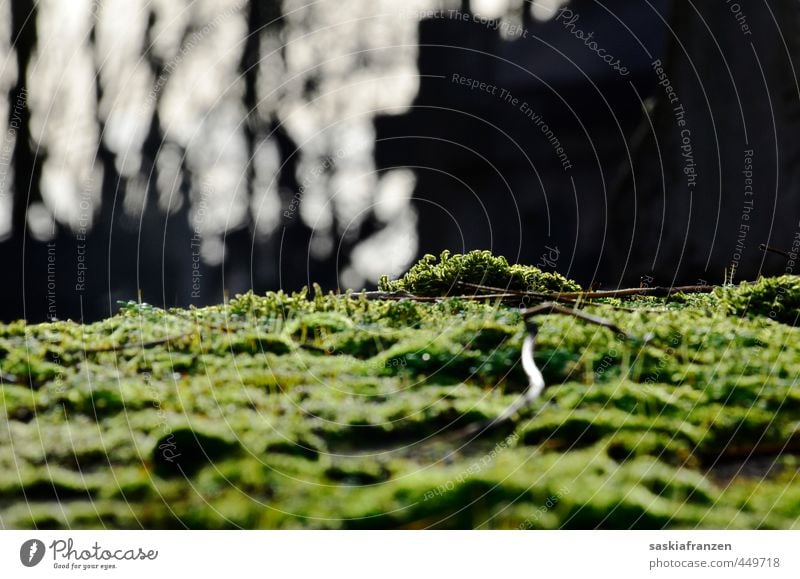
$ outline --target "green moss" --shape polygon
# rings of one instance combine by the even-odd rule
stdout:
[[[447,298],[426,302],[304,292],[236,295],[228,304],[191,310],[163,310],[146,304],[124,303],[118,316],[85,326],[69,322],[33,325],[18,322],[0,327],[0,526],[16,528],[170,528],[187,526],[197,528],[653,528],[672,527],[795,528],[800,517],[800,389],[800,328],[794,327],[796,283],[793,277],[720,289],[712,294],[614,300],[586,305],[586,311],[609,319],[637,338],[652,334],[651,341],[621,340],[608,330],[563,315],[541,316],[535,357],[549,385],[542,398],[523,412],[515,424],[470,441],[453,435],[459,428],[496,417],[528,386],[518,360],[525,330],[518,310],[495,302]],[[484,254],[423,261],[392,289],[444,295],[466,266],[471,282],[531,289],[521,271],[541,275]],[[576,288],[558,280],[536,287],[536,292]]]
[[[755,283],[743,283],[737,286],[727,286],[717,291],[723,302],[731,313],[742,316],[747,314],[767,317],[775,321],[797,326],[800,315],[800,276],[785,275],[777,278],[761,278]]]
[[[443,251],[438,260],[434,255],[426,255],[399,280],[391,281],[386,277],[382,278],[379,286],[382,291],[403,291],[420,296],[462,295],[476,292],[474,289],[464,284],[475,284],[505,289],[542,293],[551,293],[579,291],[581,286],[557,273],[546,273],[533,266],[509,265],[507,258],[494,256],[488,251],[473,251],[467,254],[452,254],[448,251]]]

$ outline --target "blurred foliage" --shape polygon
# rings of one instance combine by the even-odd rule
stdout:
[[[795,277],[719,289],[708,295],[613,300],[586,306],[587,311],[607,318],[637,337],[652,333],[652,341],[621,340],[610,331],[563,315],[541,316],[536,357],[548,384],[544,397],[525,412],[512,429],[470,441],[437,436],[500,414],[527,386],[518,358],[525,331],[517,308],[453,298],[430,302],[368,300],[363,296],[314,293],[241,295],[222,306],[168,312],[145,304],[125,303],[117,316],[88,326],[67,321],[34,325],[18,322],[0,327],[0,420],[8,426],[0,429],[0,526],[7,528],[238,528],[691,528],[796,528],[800,517],[799,463],[800,439],[800,329],[791,326],[800,290]],[[426,293],[450,289],[459,269],[446,254],[439,265],[427,259],[404,278],[403,290]],[[495,259],[490,280],[471,269],[470,280],[503,287],[525,275]],[[538,289],[570,287],[570,283],[549,277]]]

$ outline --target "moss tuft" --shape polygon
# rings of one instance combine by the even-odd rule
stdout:
[[[797,325],[800,320],[800,276],[786,275],[780,277],[768,278],[761,278],[755,283],[743,283],[737,286],[726,286],[716,291],[731,313],[742,316],[747,314],[767,317],[775,321],[791,325]]]
[[[384,291],[403,291],[420,296],[433,296],[460,295],[474,293],[474,289],[465,284],[474,284],[512,290],[542,293],[552,293],[577,291],[581,289],[578,284],[557,273],[546,273],[535,267],[523,265],[510,265],[505,257],[492,255],[490,251],[471,251],[467,254],[452,254],[448,251],[442,252],[438,260],[435,256],[428,254],[415,264],[402,278],[392,281],[385,276],[381,278],[379,288]]]

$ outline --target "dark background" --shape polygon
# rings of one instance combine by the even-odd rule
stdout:
[[[457,18],[425,17],[418,24],[419,91],[406,113],[374,115],[374,161],[377,172],[409,167],[416,175],[412,204],[417,220],[416,254],[488,248],[515,261],[553,268],[583,283],[609,288],[630,285],[719,283],[733,272],[735,281],[792,271],[791,261],[758,249],[764,242],[791,252],[798,230],[798,132],[800,96],[797,73],[800,4],[741,0],[739,20],[726,3],[646,2],[574,0],[567,7],[580,17],[576,27],[593,32],[600,46],[623,61],[632,74],[623,78],[556,20],[537,22],[526,8],[520,15],[527,37],[509,39],[487,25]],[[119,158],[100,140],[95,161],[104,168],[92,227],[83,242],[73,229],[55,221],[51,240],[35,239],[26,223],[29,205],[42,200],[42,166],[48,151],[38,145],[27,104],[18,113],[8,190],[13,198],[10,233],[0,244],[5,279],[0,295],[0,318],[39,321],[51,317],[92,320],[115,313],[118,301],[138,298],[165,307],[222,302],[225,292],[295,290],[316,280],[327,290],[341,286],[340,274],[362,241],[380,233],[387,225],[369,211],[355,231],[333,219],[335,250],[322,257],[309,250],[315,228],[301,219],[282,219],[267,236],[257,233],[252,215],[222,235],[226,258],[222,264],[201,263],[201,294],[193,296],[190,210],[193,185],[190,166],[183,166],[176,190],[187,201],[169,213],[149,194],[137,220],[123,214],[118,197],[133,181],[118,170]],[[242,6],[246,28],[239,65],[245,144],[252,153],[265,138],[273,142],[281,160],[278,178],[282,211],[302,195],[298,152],[303,150],[277,116],[255,115],[261,92],[259,63],[274,39],[286,33],[283,3],[250,1]],[[17,74],[6,95],[9,104],[25,101],[34,56],[43,45],[34,1],[13,0],[10,5],[12,58]],[[565,170],[545,135],[521,110],[498,97],[451,82],[454,73],[503,88],[544,118],[569,157],[571,168]],[[139,180],[156,188],[165,133],[156,111],[142,145]],[[659,58],[685,110],[687,126],[680,129],[651,63]],[[682,129],[688,129],[697,176],[692,187],[686,182]],[[745,195],[745,151],[752,151],[753,195]],[[85,247],[86,283],[76,292],[76,274],[81,247]],[[254,195],[257,157],[253,156],[242,177]],[[142,57],[158,76],[166,63],[144,49]],[[152,36],[159,19],[151,14],[144,35]],[[48,247],[55,247],[59,258],[49,261]],[[325,78],[307,80],[308,92]],[[459,10],[470,14],[470,2],[464,1]],[[102,84],[90,88],[101,98]]]

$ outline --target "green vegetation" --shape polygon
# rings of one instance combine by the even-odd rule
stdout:
[[[608,330],[562,315],[540,316],[536,358],[549,386],[544,395],[510,427],[472,440],[449,436],[466,425],[498,416],[527,386],[518,358],[525,333],[518,304],[448,298],[437,301],[367,300],[366,296],[276,293],[238,296],[225,306],[166,311],[143,304],[126,303],[116,317],[90,325],[65,322],[30,325],[20,322],[0,326],[0,527],[221,528],[653,528],[672,527],[797,528],[800,515],[800,388],[800,330],[794,326],[800,289],[795,277],[785,277],[716,290],[712,294],[614,300],[586,305],[586,311],[608,319],[635,336],[654,335],[650,341],[620,339]],[[468,279],[484,285],[557,291],[576,288],[574,283],[482,255],[424,260],[399,282],[384,282],[384,289],[432,294],[453,287],[452,262],[472,264]],[[480,275],[480,264],[491,265],[492,277]]]
[[[386,291],[403,291],[419,296],[431,296],[462,295],[474,292],[468,284],[474,284],[502,289],[544,293],[580,291],[579,285],[557,273],[546,273],[535,267],[515,264],[510,266],[505,257],[494,256],[488,251],[474,251],[465,255],[459,254],[451,255],[449,251],[445,251],[440,255],[439,262],[434,255],[426,255],[417,263],[399,280],[390,281],[386,275],[380,279],[379,289]]]

